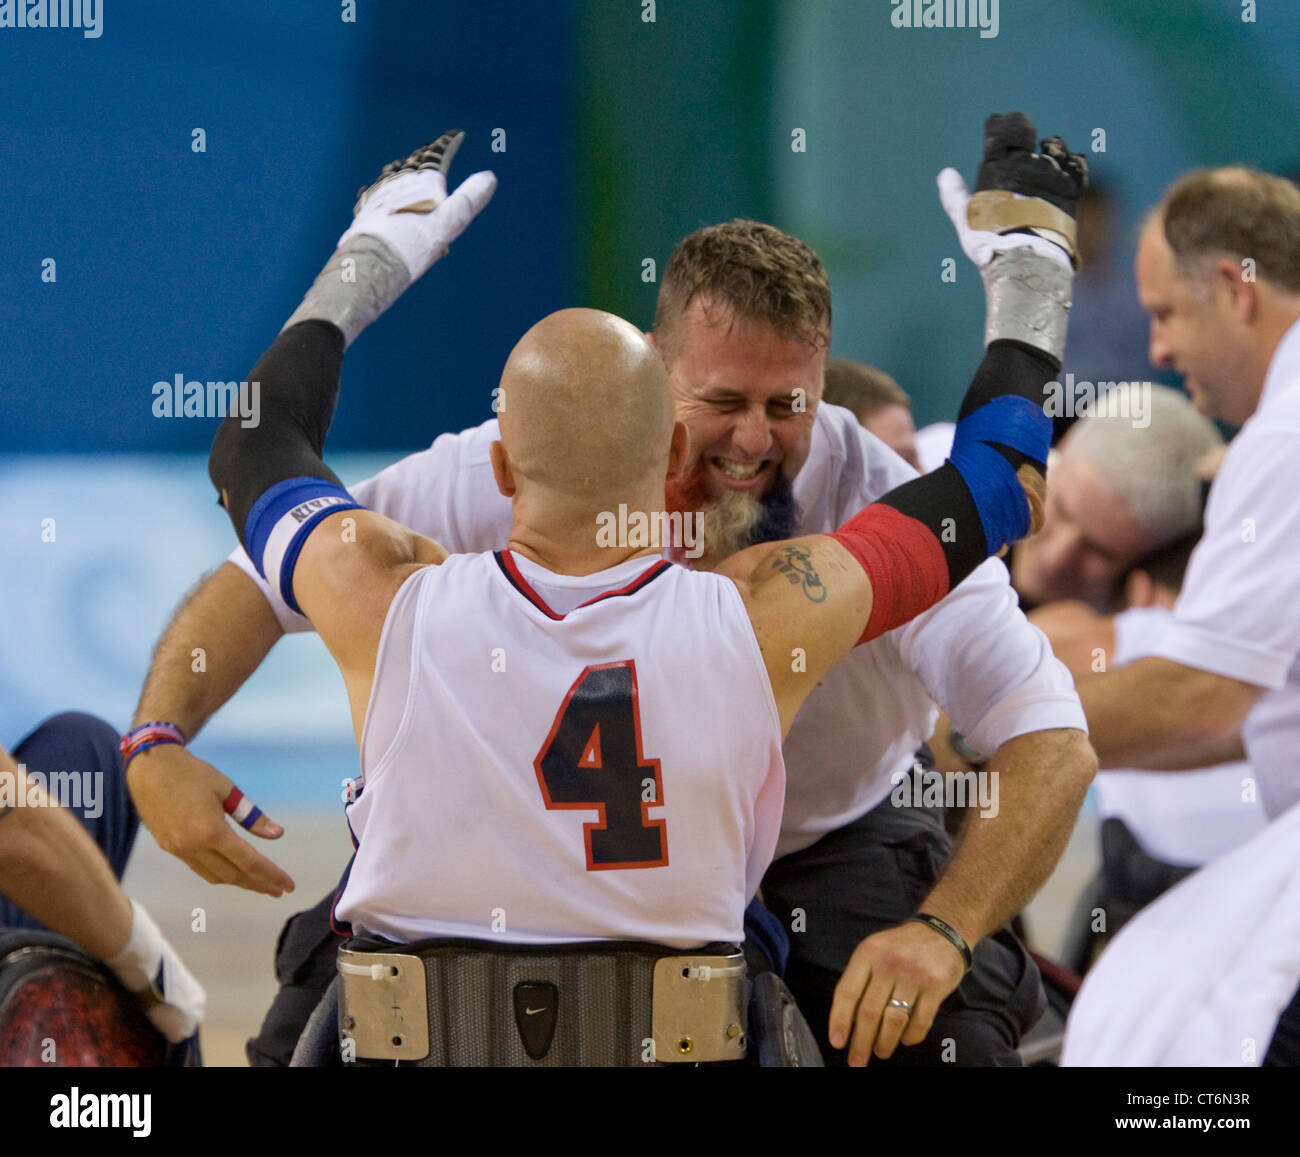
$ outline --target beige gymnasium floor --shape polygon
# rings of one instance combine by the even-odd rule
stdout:
[[[294,912],[311,906],[335,885],[352,849],[341,811],[290,812],[276,808],[274,818],[286,828],[279,841],[255,842],[295,879],[296,892],[277,899],[226,886],[209,885],[178,860],[162,851],[142,827],[123,885],[147,907],[206,988],[209,1003],[201,1041],[206,1065],[245,1066],[244,1041],[255,1032],[276,991],[273,967],[274,946],[282,924]],[[1092,807],[1086,807],[1061,863],[1026,913],[1035,948],[1057,950],[1073,903],[1097,864],[1097,821]],[[201,917],[193,910],[202,909],[203,932],[194,930]]]
[[[341,810],[292,813],[278,807],[271,814],[286,829],[279,841],[255,841],[258,849],[278,863],[295,880],[296,890],[278,899],[232,887],[209,885],[178,859],[162,851],[142,826],[123,883],[126,890],[145,904],[206,989],[208,1004],[201,1040],[205,1065],[245,1066],[244,1041],[255,1032],[277,989],[273,967],[274,945],[284,921],[295,912],[313,905],[336,884],[352,850]],[[198,919],[193,910],[202,909],[203,931],[193,931]]]

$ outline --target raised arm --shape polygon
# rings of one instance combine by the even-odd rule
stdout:
[[[1069,300],[1074,210],[1087,173],[1081,158],[1070,157],[1060,140],[1044,141],[1041,156],[1033,153],[1033,128],[1016,114],[989,120],[976,199],[969,199],[960,176],[950,169],[940,175],[941,198],[966,252],[981,270],[987,293],[986,356],[963,403],[951,458],[940,471],[899,487],[822,539],[823,591],[804,581],[763,607],[771,576],[753,590],[752,610],[784,720],[789,720],[825,668],[853,643],[855,626],[864,641],[920,613],[989,556],[1041,521],[1045,464],[1051,433],[1043,388],[1059,372]],[[1096,762],[1081,731],[1070,729],[1016,736],[994,754],[995,769],[1010,773],[1006,814],[985,824],[979,840],[967,838],[922,907],[928,920],[883,930],[859,943],[836,989],[827,1031],[833,1048],[848,1046],[851,1066],[926,1039],[939,1006],[960,982],[973,944],[998,925],[1028,892],[1022,867],[1058,856],[1072,814]],[[1038,800],[1042,825],[1015,823],[1015,813],[1041,784],[1045,763],[1080,769],[1068,778],[1065,802]],[[787,657],[802,635],[828,650],[797,665]],[[793,560],[756,556],[753,575]],[[802,609],[792,597],[797,588],[807,598],[810,589],[820,602]],[[818,610],[836,602],[834,613],[813,626]]]
[[[336,400],[340,359],[346,346],[439,257],[490,196],[496,180],[479,173],[448,198],[444,174],[464,134],[452,133],[403,161],[393,162],[357,203],[356,218],[298,309],[253,372],[271,406],[257,427],[244,431],[237,421],[223,423],[213,448],[212,473],[243,542],[256,501],[277,484],[297,480],[295,493],[309,505],[357,507],[319,457]],[[136,713],[135,725],[162,722],[180,730],[128,756],[128,784],[141,817],[161,844],[211,883],[230,883],[277,896],[294,887],[290,876],[236,835],[225,813],[259,836],[275,839],[283,830],[241,798],[231,781],[210,765],[190,755],[177,740],[188,740],[250,675],[282,632],[279,619],[255,582],[228,562],[179,611],[161,641]],[[335,621],[361,622],[346,612],[358,588],[342,588],[342,597],[330,599],[330,585],[310,594],[320,631],[342,665],[355,720],[362,713],[369,686],[351,675],[365,667],[367,646],[353,647],[331,629]],[[366,534],[333,536],[366,554],[373,543],[392,546],[395,523],[376,536],[369,529],[387,520],[359,511],[351,517],[366,528]],[[366,582],[350,553],[329,559],[318,542],[309,553],[315,564],[353,584]],[[280,593],[291,610],[299,611],[291,581]],[[382,611],[371,624],[370,662],[383,618]],[[267,544],[264,536],[257,544],[259,570]],[[194,667],[195,648],[203,648],[202,668]],[[322,512],[312,509],[312,527]]]
[[[987,351],[962,404],[951,458],[937,471],[897,487],[830,534],[760,546],[734,556],[720,569],[738,582],[762,647],[785,728],[817,682],[850,648],[904,623],[935,603],[988,557],[1041,525],[1047,455],[1052,432],[1043,390],[1059,373],[1071,289],[1071,238],[1060,232],[1061,244],[1018,229],[1045,220],[1067,229],[1087,176],[1083,158],[1069,155],[1059,138],[1043,142],[1042,153],[1033,153],[1033,128],[1024,117],[990,117],[976,200],[969,198],[959,175],[950,169],[940,175],[941,197],[966,250],[981,267],[988,301]],[[967,217],[978,219],[979,198],[1005,196],[996,219],[985,222],[1011,231],[972,230]]]
[[[255,428],[227,419],[216,434],[209,462],[209,474],[249,556],[290,607],[308,615],[338,664],[347,688],[359,742],[380,634],[391,598],[412,571],[446,557],[441,547],[388,519],[360,507],[320,458],[336,401],[342,356],[348,344],[441,256],[493,194],[495,177],[477,173],[448,196],[444,174],[464,134],[453,132],[385,169],[379,181],[361,195],[355,219],[301,305],[251,374],[262,386],[262,420]]]

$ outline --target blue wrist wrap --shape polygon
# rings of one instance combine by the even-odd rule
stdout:
[[[993,554],[1026,534],[1030,526],[1029,506],[1015,467],[994,447],[996,443],[1017,451],[1036,462],[1045,464],[1050,447],[1053,424],[1040,405],[1024,397],[1003,395],[986,403],[959,422],[956,428],[950,460],[965,481],[977,508],[989,553]]]

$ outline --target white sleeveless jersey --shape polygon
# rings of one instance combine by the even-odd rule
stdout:
[[[359,932],[402,942],[428,937],[463,937],[521,943],[637,938],[682,948],[743,939],[743,913],[775,851],[785,786],[779,719],[758,644],[737,588],[725,578],[642,557],[584,578],[558,575],[505,551],[452,557],[414,573],[396,593],[383,629],[362,741],[363,790],[347,812],[359,850],[335,914]]]
[[[908,623],[850,651],[811,693],[793,723],[783,751],[790,774],[778,855],[796,852],[865,814],[889,796],[899,773],[911,769],[915,751],[932,733],[939,703],[973,747],[990,753],[1015,736],[1053,728],[1088,728],[1070,673],[1054,656],[1045,636],[1021,614],[1004,565],[991,558],[932,608]],[[509,541],[512,503],[500,494],[491,469],[490,445],[500,437],[495,418],[461,433],[441,435],[429,449],[407,457],[350,489],[358,501],[459,553],[493,550]],[[797,535],[831,532],[864,506],[917,474],[902,459],[861,426],[850,411],[823,402],[816,410],[808,459],[794,481],[794,496],[802,513]],[[261,588],[286,632],[310,629],[310,622],[286,608],[278,591],[264,583],[241,547],[230,558]]]

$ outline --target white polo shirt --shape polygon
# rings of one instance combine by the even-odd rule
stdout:
[[[1167,863],[1199,867],[1245,843],[1266,825],[1267,817],[1258,797],[1249,763],[1243,760],[1177,773],[1136,770],[1103,771],[1093,783],[1100,817],[1116,817],[1125,823],[1148,854]],[[1115,639],[1112,660],[1118,666],[1148,655],[1172,622],[1172,612],[1160,606],[1127,609],[1114,618]]]
[[[1002,563],[989,559],[929,612],[849,653],[807,699],[786,739],[787,796],[777,857],[796,851],[865,814],[891,793],[891,777],[911,767],[913,753],[932,734],[939,702],[974,747],[990,753],[1015,736],[1050,728],[1087,728],[1071,675],[1053,655],[1045,636],[1024,618]],[[453,553],[504,549],[511,524],[511,505],[496,489],[487,448],[499,435],[495,419],[461,433],[440,435],[428,450],[413,454],[350,489],[358,501],[436,540]],[[865,505],[918,474],[845,409],[822,403],[816,412],[809,456],[793,487],[802,513],[800,534],[832,532]],[[286,630],[311,630],[308,620],[291,612],[260,578],[242,549],[229,557],[259,584]]]
[[[1300,321],[1288,329],[1272,358],[1258,407],[1231,443],[1210,491],[1203,538],[1193,554],[1172,621],[1153,654],[1267,689],[1243,724],[1243,740],[1266,812],[1272,818],[1300,800],[1300,591]]]

